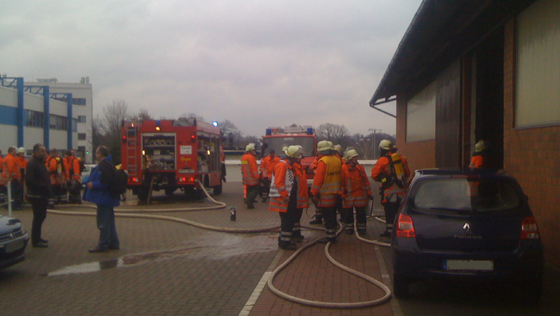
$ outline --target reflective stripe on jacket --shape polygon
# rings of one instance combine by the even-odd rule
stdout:
[[[297,208],[307,208],[309,205],[308,197],[307,180],[306,175],[301,164],[295,163],[291,166],[289,164],[286,160],[282,160],[275,165],[274,172],[273,181],[271,184],[271,188],[269,196],[271,197],[269,207],[270,210],[280,212],[287,212],[288,206],[288,202],[284,199],[288,197],[292,189],[294,181],[297,181],[298,190],[297,201]]]
[[[343,208],[362,207],[367,205],[368,197],[371,196],[371,190],[368,179],[363,166],[359,164],[353,167],[346,163],[342,165],[341,180],[341,195],[343,199]]]
[[[243,177],[243,184],[250,186],[258,185],[260,182],[260,178],[258,173],[258,169],[255,156],[250,153],[247,153],[241,157],[241,166]]]
[[[312,195],[316,195],[319,194],[319,200],[318,207],[331,207],[335,205],[336,197],[340,190],[341,160],[333,155],[326,155],[321,158],[318,163],[311,191]]]

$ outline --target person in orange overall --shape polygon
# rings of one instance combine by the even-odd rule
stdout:
[[[73,151],[65,151],[64,155],[65,155],[64,159],[66,163],[65,169],[67,174],[67,182],[69,193],[69,203],[81,204],[81,200],[80,191],[82,187],[82,179],[80,169],[80,163],[78,159],[74,156]]]
[[[336,212],[340,215],[340,219],[342,222],[346,218],[345,211],[340,194],[337,194],[335,208]],[[346,160],[344,157],[344,152],[342,146],[338,144],[337,144],[333,146],[333,151],[334,149],[333,155],[338,158],[341,162],[341,166],[345,164]]]
[[[487,147],[484,141],[482,140],[481,140],[475,144],[475,149],[470,163],[469,168],[473,169],[488,168],[487,158],[488,152]]]
[[[323,224],[323,215],[321,210],[314,202],[315,208],[315,215],[312,217],[316,218],[308,223],[310,224]],[[318,162],[323,156],[317,150],[317,155],[315,159],[310,165],[308,168],[314,173],[316,172]]]
[[[7,174],[7,169],[4,164],[4,160],[2,155],[2,151],[0,149],[0,203],[2,203],[6,201],[7,197],[7,192],[6,185],[8,178]]]
[[[21,210],[21,197],[23,193],[23,184],[21,174],[21,172],[16,154],[16,148],[12,146],[9,148],[8,153],[4,159],[4,164],[7,171],[7,177],[8,181],[11,181],[12,201],[12,210]]]
[[[49,204],[51,207],[55,204],[59,204],[62,200],[63,202],[62,196],[66,193],[63,187],[64,183],[64,173],[63,160],[59,157],[58,150],[54,148],[50,150],[50,154],[46,161],[46,166],[50,177],[52,190],[54,196],[49,199]]]
[[[280,158],[278,157],[273,149],[269,150],[269,156],[265,157],[261,160],[260,170],[262,183],[261,189],[262,197],[262,202],[266,202],[269,193],[273,172],[274,174],[274,168],[277,163],[280,162]]]
[[[344,214],[345,230],[346,234],[354,234],[354,220],[353,211],[356,210],[356,222],[357,230],[360,235],[365,235],[367,222],[366,209],[368,202],[372,197],[369,181],[364,168],[358,161],[358,154],[356,150],[352,149],[347,151],[346,156],[346,162],[342,165],[341,178],[341,187],[340,192],[344,209]]]
[[[380,191],[382,198],[381,202],[384,207],[386,224],[386,231],[380,234],[381,237],[389,237],[393,229],[394,221],[401,200],[404,195],[406,188],[405,186],[410,175],[410,171],[408,167],[406,157],[401,156],[401,161],[404,172],[403,178],[397,178],[395,175],[395,171],[392,162],[392,154],[396,153],[397,149],[390,140],[382,140],[379,145],[380,157],[377,161],[372,170],[371,178],[377,182],[381,182]]]
[[[248,209],[254,209],[254,201],[257,196],[259,192],[260,184],[260,177],[258,172],[258,168],[256,160],[256,152],[255,147],[253,143],[246,145],[246,153],[241,158],[241,169],[243,177],[243,183],[247,188],[246,204]]]
[[[335,206],[336,204],[336,197],[339,193],[340,189],[340,177],[342,164],[340,159],[333,155],[333,150],[332,143],[327,141],[322,141],[317,144],[317,149],[323,157],[318,161],[316,171],[311,190],[312,200],[321,210],[324,216],[327,239],[323,241],[334,243],[336,242],[336,235],[337,219]]]
[[[294,250],[297,248],[294,241],[299,242],[303,239],[300,230],[298,236],[293,236],[295,223],[299,223],[304,208],[309,206],[306,174],[300,162],[303,157],[301,146],[289,146],[285,151],[287,158],[277,163],[274,168],[273,180],[270,190],[270,200],[269,209],[273,211],[279,212],[281,223],[280,234],[278,240],[278,247],[287,250]]]
[[[22,193],[19,198],[20,198],[20,203],[24,203],[25,191],[24,181],[25,177],[25,170],[27,166],[28,162],[28,161],[25,157],[25,148],[23,147],[19,147],[16,151],[16,156],[20,170],[21,177],[22,181]]]

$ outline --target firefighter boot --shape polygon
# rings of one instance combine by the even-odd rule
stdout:
[[[292,234],[292,232],[290,232],[280,231],[280,235],[278,239],[278,246],[280,249],[289,250],[296,250],[297,248],[295,244],[291,242]]]

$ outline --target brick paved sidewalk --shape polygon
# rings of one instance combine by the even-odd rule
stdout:
[[[293,252],[277,251],[277,232],[251,234],[228,234],[205,230],[174,222],[146,219],[117,218],[117,228],[121,242],[122,250],[90,255],[86,250],[95,246],[98,235],[94,217],[53,215],[49,214],[43,227],[44,237],[49,240],[50,247],[46,249],[28,248],[26,261],[0,272],[0,293],[3,303],[1,315],[234,315],[238,315],[277,255],[281,263]],[[317,245],[303,253],[295,262],[279,274],[274,283],[279,289],[303,298],[336,302],[373,300],[382,296],[381,290],[332,266],[323,255],[323,246]],[[241,203],[242,186],[238,183],[226,183],[223,194],[215,198],[238,208],[237,222],[230,221],[228,209],[161,214],[217,226],[241,228],[279,225],[279,214],[267,210],[267,203],[256,203],[256,210],[247,210]],[[375,308],[352,310],[325,310],[291,303],[275,296],[265,287],[250,315],[307,315],[368,315],[373,312],[391,316],[390,302]],[[373,246],[358,241],[352,236],[342,235],[339,243],[330,248],[335,259],[379,280],[381,275]],[[156,196],[152,207],[188,207],[210,204],[204,201],[186,202],[176,193],[176,202],[164,202],[165,198]],[[14,213],[14,217],[20,218],[28,231],[31,226],[32,212],[29,207]],[[305,231],[306,239],[323,236],[323,232]],[[304,216],[301,223],[306,224],[314,212],[310,210]],[[136,206],[132,198],[126,208],[147,208]],[[376,235],[370,219],[369,238]],[[68,273],[75,268],[81,273]],[[93,211],[82,207],[82,211]],[[7,215],[3,209],[0,214]]]
[[[350,303],[371,301],[382,297],[386,294],[382,289],[362,279],[352,275],[338,268],[328,261],[324,253],[325,245],[317,244],[302,252],[298,257],[276,276],[274,284],[277,289],[288,294],[299,298],[316,301]],[[393,308],[389,302],[373,307],[357,309],[330,309],[307,306],[290,302],[273,294],[266,286],[249,315],[394,315]],[[360,241],[353,235],[347,235],[343,233],[338,237],[338,242],[330,247],[330,254],[334,259],[342,264],[372,277],[383,282],[389,287],[387,276],[383,279],[382,271],[386,268],[379,266],[385,264],[382,258],[377,258],[375,248],[376,246]],[[370,219],[368,225],[369,232],[366,238],[371,239],[379,233],[378,225]],[[280,251],[280,259],[274,268],[278,266],[292,255],[294,251]],[[305,231],[306,240],[322,237],[324,232]]]

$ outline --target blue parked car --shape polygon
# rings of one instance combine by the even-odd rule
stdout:
[[[29,240],[29,235],[23,228],[23,226],[19,219],[15,219],[10,217],[0,215],[0,270],[9,267],[18,263],[25,259],[25,249]]]
[[[515,179],[504,174],[492,172],[456,171],[431,169],[417,171],[404,197],[395,221],[395,226],[391,241],[394,271],[393,278],[394,295],[400,298],[407,297],[410,283],[428,279],[445,279],[489,282],[498,281],[517,281],[526,292],[529,301],[538,301],[541,295],[544,259],[542,243],[537,224],[529,206],[527,197]]]

